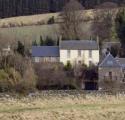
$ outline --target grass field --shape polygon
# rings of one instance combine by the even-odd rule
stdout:
[[[10,40],[19,40],[23,42],[25,41],[26,42],[30,44],[33,43],[31,42],[35,40],[39,41],[40,40],[40,36],[42,36],[44,40],[46,37],[47,36],[48,36],[52,38],[53,40],[57,40],[57,39],[60,35],[59,28],[59,24],[53,24],[51,25],[47,25],[31,26],[18,27],[8,28],[0,28],[0,36],[4,37],[2,38],[5,39],[3,38]],[[90,30],[91,32],[90,27],[91,23],[85,24],[87,23],[84,23],[82,28],[85,34],[83,34],[82,38],[85,39],[89,38],[87,39],[89,39],[91,33]]]
[[[60,13],[50,13],[48,14],[42,14],[27,16],[14,17],[10,18],[0,19],[0,39],[4,40],[6,39],[11,41],[11,42],[15,40],[16,41],[21,40],[19,41],[25,42],[31,45],[32,41],[37,40],[38,42],[41,35],[43,38],[43,40],[47,36],[51,37],[54,41],[55,40],[60,36],[59,22],[62,21],[61,16],[60,18]],[[95,10],[86,10],[82,12],[83,19],[86,21],[80,26],[82,27],[83,35],[81,35],[81,39],[90,39],[90,36],[92,36],[91,26],[94,16],[94,14],[97,14]],[[54,24],[48,25],[47,22],[53,15],[56,23],[57,24]],[[39,22],[43,22],[43,24],[42,25],[38,25]],[[11,25],[9,24],[16,26],[16,27],[9,26]],[[6,28],[1,28],[4,26],[6,26]],[[115,12],[116,14],[117,10],[115,10]],[[113,12],[114,14],[114,11],[112,11]],[[22,25],[23,23],[23,27]]]
[[[61,13],[51,13],[47,14],[43,14],[27,16],[14,17],[10,18],[0,19],[0,38],[2,37],[3,41],[5,39],[11,40],[9,41],[14,41],[14,40],[18,41],[19,40],[23,42],[26,42],[30,44],[35,40],[39,41],[40,36],[44,37],[43,38],[43,40],[47,36],[51,37],[54,41],[55,40],[60,36],[60,31],[58,22],[60,22],[60,18],[59,14]],[[84,34],[85,35],[81,36],[82,38],[83,39],[89,39],[90,37],[91,32],[90,27],[91,27],[91,23],[89,20],[88,22],[83,24],[82,27]],[[93,11],[91,10],[87,10],[89,11],[85,11],[84,10],[83,15],[86,20],[89,16],[89,19],[92,19],[93,17]],[[53,15],[55,20],[55,22],[58,24],[54,24],[48,25],[47,22]],[[41,25],[35,25],[42,20],[43,24]],[[12,24],[18,27],[10,27],[10,24]],[[6,28],[2,28],[2,26],[6,26]],[[25,26],[21,26],[22,23]]]
[[[31,25],[35,24],[34,25],[38,23],[38,22],[42,22],[43,24],[47,24],[47,21],[52,17],[54,17],[55,22],[60,22],[60,19],[62,22],[60,15],[60,13],[56,12],[58,13],[50,13],[44,14],[40,14],[25,16],[14,17],[8,18],[0,19],[0,27],[7,26],[5,27],[10,27],[10,24],[13,24],[15,26],[21,26],[22,24],[25,25]],[[83,16],[86,17],[93,18],[93,12],[95,11],[91,10],[84,10],[82,13]]]
[[[56,30],[58,29],[58,25],[54,24],[55,25],[48,25],[32,26],[19,27],[7,28],[0,28],[0,35],[4,37],[2,38],[9,38],[9,40],[19,40],[23,42],[26,41],[24,42],[32,43],[33,40],[37,40],[37,42],[40,38],[40,34],[43,38],[43,39],[47,36],[49,36],[53,38],[54,39],[56,39],[57,35],[57,34]]]
[[[71,94],[59,93],[61,94],[56,94],[54,93],[50,94],[46,94],[35,97],[27,97],[19,99],[13,98],[1,98],[0,101],[0,120],[125,120],[125,96],[124,94],[114,95],[116,96],[111,95],[91,94],[81,94],[77,93],[73,95]]]

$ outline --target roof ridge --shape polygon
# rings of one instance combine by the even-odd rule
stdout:
[[[34,47],[60,47],[58,46],[31,46]]]

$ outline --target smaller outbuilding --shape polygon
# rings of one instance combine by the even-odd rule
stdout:
[[[37,63],[42,62],[59,62],[59,47],[57,46],[32,46],[32,55],[33,61]]]
[[[115,58],[109,53],[100,64],[99,67],[99,88],[105,90],[111,88],[112,90],[112,87],[116,87],[120,88],[119,87],[123,86],[123,85],[125,81],[125,58]]]

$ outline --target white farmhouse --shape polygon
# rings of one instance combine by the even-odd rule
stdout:
[[[66,63],[69,62],[73,65],[78,64],[83,64],[83,63],[87,65],[88,66],[93,65],[91,64],[97,65],[99,62],[99,47],[97,42],[96,41],[88,40],[66,40],[68,41],[64,40],[66,41],[60,41],[60,47],[59,45],[60,49],[59,47],[60,53],[60,63],[61,61],[64,65],[68,64]]]
[[[79,64],[83,64],[83,63],[87,65],[88,66],[93,65],[91,64],[97,65],[99,62],[99,50],[98,43],[96,41],[88,40],[69,40],[65,41],[60,41],[60,42],[59,46],[32,46],[32,53],[33,61],[36,62],[60,62],[66,65],[68,61],[69,62],[73,65]]]

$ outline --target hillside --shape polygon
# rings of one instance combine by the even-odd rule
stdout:
[[[23,16],[8,18],[0,19],[0,27],[16,27],[27,26],[39,24],[47,24],[47,22],[49,19],[50,18],[53,16],[54,16],[55,20],[58,19],[59,13],[50,13],[48,14],[42,14],[27,16]]]
[[[57,12],[58,12],[62,10],[62,9],[69,0],[0,0],[0,18],[5,18],[17,16],[21,16],[37,14],[47,13],[54,12],[52,13]],[[121,6],[125,4],[125,0],[79,0],[79,2],[83,5],[85,9],[91,9],[95,8],[95,6],[102,4],[104,2],[113,2],[117,4],[119,5],[117,6]]]
[[[31,44],[33,40],[35,40],[39,41],[40,36],[42,36],[44,39],[47,36],[51,37],[54,41],[55,40],[60,36],[59,29],[59,23],[61,20],[60,16],[58,15],[61,13],[50,13],[48,14],[43,14],[28,16],[13,17],[11,18],[0,19],[0,35],[1,39],[5,40],[6,39],[10,40],[11,42],[14,41],[20,40],[26,44]],[[92,18],[93,20],[94,11],[92,10],[85,10],[87,11],[83,11],[84,20],[87,21],[84,23],[83,24],[84,28],[83,26],[82,28],[86,34],[86,36],[81,36],[86,39],[87,39],[88,35],[89,37],[91,33],[89,27],[90,29]],[[47,21],[53,16],[54,16],[55,22],[55,24],[47,24]],[[85,23],[87,22],[87,24]]]
[[[61,20],[60,13],[50,13],[48,14],[43,14],[28,16],[13,17],[11,18],[0,19],[0,38],[4,40],[9,40],[10,42],[14,41],[18,41],[19,40],[26,44],[31,45],[32,41],[36,40],[39,41],[41,35],[43,38],[43,39],[47,37],[48,36],[52,38],[53,40],[57,40],[57,39],[60,35],[59,27],[59,23]],[[84,24],[80,27],[82,27],[84,33],[81,37],[81,39],[90,39],[90,37],[92,33],[91,29],[91,25],[93,21],[94,16],[96,13],[96,11],[94,10],[85,10],[84,12],[83,10],[83,14],[84,22],[81,24]],[[53,16],[54,16],[55,22],[55,24],[47,24],[47,21]],[[116,9],[115,11],[117,11]]]
[[[39,25],[43,25],[47,24],[47,21],[52,17],[54,17],[55,23],[59,23],[61,20],[60,14],[59,12],[57,13],[52,13],[44,14],[40,14],[28,16],[23,16],[15,17],[0,19],[0,28],[3,27],[20,27],[24,26]],[[88,19],[93,19],[94,11],[95,10],[85,10],[84,9],[83,14],[84,19],[90,18]]]

